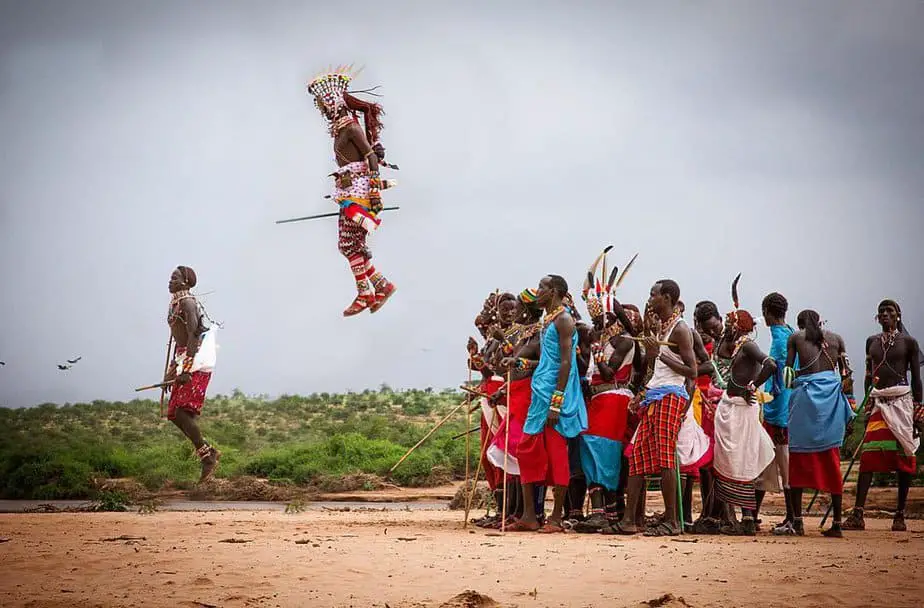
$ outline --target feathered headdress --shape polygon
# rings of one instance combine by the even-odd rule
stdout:
[[[378,136],[383,127],[380,117],[384,112],[379,104],[357,98],[348,90],[351,82],[362,72],[362,68],[356,70],[350,65],[333,68],[329,68],[309,81],[306,86],[307,93],[314,97],[316,107],[323,112],[325,106],[335,117],[345,107],[355,116],[356,112],[361,112],[363,116],[366,135],[370,145],[375,146],[378,142]]]
[[[741,276],[740,272],[733,281],[731,289],[732,295],[732,301],[734,306],[734,310],[728,313],[727,317],[732,320],[733,325],[739,333],[748,334],[754,330],[755,325],[755,321],[750,313],[746,310],[740,309],[740,302],[738,290],[738,286]]]
[[[592,319],[603,316],[605,321],[607,313],[614,313],[623,328],[634,335],[634,329],[633,325],[615,296],[616,291],[623,281],[628,271],[632,267],[639,254],[634,255],[620,275],[618,267],[614,267],[608,274],[606,266],[606,255],[614,247],[610,244],[596,258],[588,270],[582,290],[582,297],[586,303],[588,311]],[[601,277],[596,276],[597,268],[602,262]]]

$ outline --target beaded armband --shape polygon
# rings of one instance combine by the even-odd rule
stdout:
[[[186,374],[190,373],[193,363],[193,357],[185,356],[183,361],[182,370],[182,374]]]
[[[534,362],[528,359],[521,357],[516,359],[515,365],[516,369],[521,370],[526,370],[530,369],[534,366]]]
[[[795,370],[791,367],[786,366],[783,371],[783,384],[786,389],[791,389],[793,385],[795,380],[796,374]]]
[[[506,355],[510,356],[509,355],[513,354],[514,350],[514,346],[509,341],[505,341],[503,346],[502,348],[502,352]]]
[[[485,361],[483,357],[479,354],[475,354],[470,357],[471,367],[475,370],[482,370],[485,366]]]
[[[564,393],[561,391],[555,391],[552,395],[550,400],[550,404],[552,411],[559,412],[562,405],[564,401]]]

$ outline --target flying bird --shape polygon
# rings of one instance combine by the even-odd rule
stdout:
[[[80,361],[82,358],[82,356],[79,356],[74,359],[68,359],[67,362],[68,363],[73,365]]]
[[[57,366],[59,370],[63,370],[61,371],[67,370],[71,368],[71,365],[66,365],[58,364]]]
[[[4,361],[0,361],[0,366],[5,366],[5,362]]]

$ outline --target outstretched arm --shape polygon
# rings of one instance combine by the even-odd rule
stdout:
[[[870,393],[871,389],[875,384],[875,380],[873,377],[873,369],[871,351],[871,347],[875,338],[870,336],[867,340],[865,350],[866,355],[865,360],[864,390],[867,395]]]

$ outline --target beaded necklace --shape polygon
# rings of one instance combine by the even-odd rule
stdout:
[[[672,332],[675,327],[679,322],[681,318],[679,311],[675,311],[668,319],[666,323],[662,327],[666,328],[663,333],[659,333],[659,340],[665,340]]]

